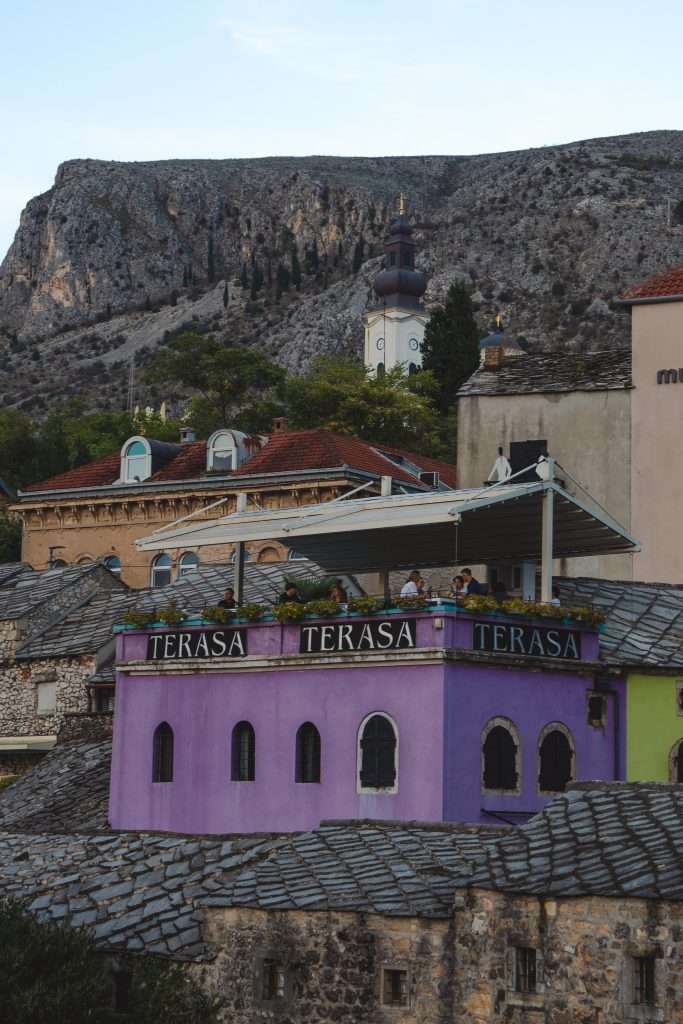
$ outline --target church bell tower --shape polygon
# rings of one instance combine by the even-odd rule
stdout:
[[[365,313],[365,365],[378,376],[398,365],[402,366],[405,373],[415,372],[422,365],[422,343],[428,317],[421,302],[427,285],[426,277],[415,269],[415,246],[412,229],[406,217],[405,200],[401,193],[398,216],[391,223],[385,242],[385,261],[383,270],[378,274],[374,282],[376,301]]]

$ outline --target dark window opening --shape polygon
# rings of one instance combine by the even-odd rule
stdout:
[[[389,253],[390,263],[391,266],[395,266],[396,262],[396,252]]]
[[[410,253],[405,253],[403,257],[403,263],[404,267],[411,267],[411,262],[412,264]]]
[[[174,734],[172,728],[164,721],[155,729],[153,745],[153,782],[164,783],[173,781],[174,741]]]
[[[383,969],[382,998],[382,1005],[407,1007],[409,1002],[408,979],[408,974],[407,970],[394,969]]]
[[[296,740],[296,771],[295,778],[297,783],[320,783],[321,745],[320,735],[315,725],[307,721],[298,729]]]
[[[253,727],[249,722],[244,721],[239,723],[234,727],[232,737],[231,768],[231,780],[243,782],[255,780],[255,733]]]
[[[515,952],[515,991],[522,993],[532,994],[536,992],[537,984],[537,973],[536,950],[528,947],[516,947]]]
[[[385,366],[383,362],[379,362],[377,368],[377,377],[379,378],[384,377],[385,373]]]
[[[513,566],[513,590],[521,590],[522,586],[522,570],[521,566]]]
[[[539,787],[542,792],[564,792],[567,784],[572,779],[572,749],[568,738],[562,731],[555,729],[545,735],[540,746],[540,758]]]
[[[513,475],[529,467],[528,471],[515,478],[514,483],[529,482],[538,482],[539,478],[533,468],[538,460],[539,456],[547,454],[547,440],[538,439],[510,443],[510,462]]]
[[[385,789],[393,787],[396,780],[396,737],[392,723],[382,715],[373,715],[364,726],[360,742],[361,756],[360,783],[363,788]]]
[[[127,1014],[130,1009],[130,996],[132,981],[132,972],[126,967],[119,966],[112,968],[112,1006],[115,1013]]]
[[[112,713],[114,709],[114,702],[115,692],[114,687],[102,687],[94,690],[93,706],[96,713]]]
[[[634,961],[634,1003],[638,1005],[655,1006],[655,958],[651,956],[647,957],[637,957]]]
[[[411,362],[409,365],[409,375],[413,375],[413,374],[417,373],[418,369],[417,365],[415,363]]]
[[[606,718],[607,702],[605,696],[600,694],[589,694],[588,699],[588,724],[593,727],[601,727],[605,724]]]
[[[262,972],[262,1000],[269,1001],[284,1000],[286,995],[286,971],[282,963],[272,959],[267,959],[263,961]]]
[[[516,790],[518,782],[518,774],[516,762],[517,747],[509,730],[502,726],[495,726],[488,733],[484,742],[483,753],[484,760],[483,773],[483,783],[485,789],[509,791]]]
[[[683,740],[676,745],[674,751],[674,755],[672,760],[672,764],[671,781],[678,783],[683,783]]]

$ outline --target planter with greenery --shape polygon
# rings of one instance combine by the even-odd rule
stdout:
[[[348,605],[348,611],[352,614],[360,614],[367,615],[376,613],[378,609],[378,603],[376,599],[368,595],[349,598]]]
[[[157,610],[157,619],[168,626],[174,626],[178,625],[185,620],[186,614],[174,601],[170,604],[162,607]]]
[[[245,619],[250,622],[256,622],[262,619],[269,610],[267,605],[258,603],[249,603],[237,608],[237,614],[238,618]]]
[[[500,613],[501,609],[497,600],[493,597],[485,595],[467,595],[464,599],[463,606],[467,611],[471,611],[479,613]]]
[[[306,615],[317,617],[333,617],[340,614],[342,609],[340,603],[332,599],[327,598],[314,600],[308,602],[304,605]]]
[[[235,610],[231,609],[227,609],[219,606],[206,606],[202,611],[203,618],[207,621],[222,624],[227,624],[233,621],[235,617]]]
[[[132,608],[126,611],[123,616],[123,624],[131,629],[143,629],[147,627],[154,621],[156,613],[152,610],[145,610]]]
[[[412,595],[395,598],[394,600],[394,604],[398,609],[403,611],[410,610],[421,610],[427,607],[427,598],[422,595]]]
[[[287,602],[274,607],[273,612],[277,621],[283,624],[300,622],[304,618],[305,612],[305,605],[295,602]]]

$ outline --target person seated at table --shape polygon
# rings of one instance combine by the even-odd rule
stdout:
[[[474,577],[470,568],[464,568],[460,571],[464,581],[464,590],[467,595],[476,595],[484,593],[484,586]]]
[[[424,587],[424,581],[422,581],[419,572],[415,570],[413,570],[404,584],[401,589],[400,594],[401,597],[415,597],[420,594],[419,583],[420,581]]]
[[[285,590],[280,596],[278,602],[279,604],[294,603],[302,603],[302,599],[295,584],[290,581],[286,583]]]
[[[233,609],[237,608],[237,603],[234,596],[234,588],[229,587],[225,590],[223,599],[218,603],[218,607],[226,609]]]
[[[337,601],[339,603],[344,604],[348,603],[348,595],[346,590],[344,587],[341,579],[337,579],[330,591],[330,599]]]
[[[465,597],[464,584],[464,579],[462,575],[458,574],[452,578],[451,584],[452,582],[450,596],[457,600],[461,600]]]

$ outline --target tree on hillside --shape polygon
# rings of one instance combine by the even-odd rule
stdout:
[[[67,1021],[71,1024],[159,1024],[213,1024],[218,1020],[219,1004],[203,993],[183,966],[139,956],[127,962],[117,957],[117,973],[113,973],[111,962],[97,950],[90,932],[63,923],[41,922],[19,900],[1,900],[0,905],[0,942],[3,953],[3,970],[0,974],[0,1003],[2,1024],[53,1024]]]
[[[455,281],[449,288],[444,305],[432,311],[426,329],[422,348],[423,354],[423,370],[431,370],[440,387],[436,400],[440,413],[445,416],[454,403],[457,390],[479,365],[479,345],[480,333],[474,317],[470,295],[465,285]]]
[[[21,521],[15,516],[0,510],[0,563],[18,562],[21,558],[21,550],[22,530]]]
[[[314,361],[308,374],[288,378],[280,393],[284,401],[291,426],[296,429],[321,428],[344,434],[350,434],[368,440],[431,454],[442,452],[438,415],[433,400],[434,382],[430,373],[407,377],[398,367],[377,379],[360,363],[345,357],[322,357]]]
[[[16,488],[31,482],[35,449],[34,426],[30,418],[14,409],[9,408],[0,410],[0,477],[9,485]]]
[[[194,393],[190,409],[190,419],[200,436],[206,436],[214,430],[229,424],[241,407],[258,399],[267,391],[283,381],[285,372],[259,351],[239,346],[229,346],[210,335],[202,335],[195,332],[185,332],[171,340],[156,353],[146,376],[148,382],[174,388],[185,393]]]

